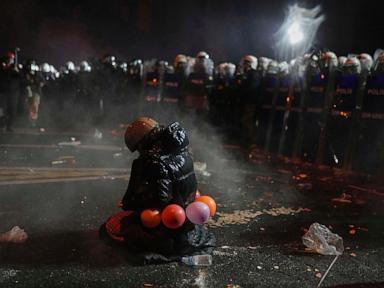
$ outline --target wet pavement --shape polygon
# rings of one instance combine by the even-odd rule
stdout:
[[[294,163],[286,159],[276,159],[254,150],[251,157],[235,145],[223,145],[216,139],[192,134],[192,147],[201,193],[213,196],[218,204],[218,212],[208,224],[219,242],[213,254],[213,265],[208,267],[190,267],[175,263],[143,266],[138,255],[120,248],[106,246],[98,238],[97,228],[111,215],[119,211],[116,205],[124,194],[129,177],[130,166],[134,157],[123,146],[122,138],[118,130],[103,130],[103,138],[91,131],[34,131],[26,129],[10,134],[0,134],[0,231],[4,232],[17,225],[24,229],[30,236],[25,244],[0,244],[0,287],[315,287],[335,257],[306,252],[300,238],[314,221],[323,224],[343,238],[345,249],[323,282],[323,287],[384,287],[384,224],[384,189],[371,177],[303,163]]]

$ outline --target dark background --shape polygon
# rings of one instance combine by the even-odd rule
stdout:
[[[25,58],[33,57],[39,61],[48,61],[54,64],[62,64],[68,60],[79,61],[91,56],[101,57],[104,53],[111,53],[124,59],[156,57],[171,60],[178,53],[193,55],[200,50],[206,50],[216,62],[224,60],[237,63],[242,55],[251,53],[260,56],[274,57],[272,48],[273,34],[282,24],[288,5],[296,3],[296,1],[280,0],[181,0],[177,1],[167,0],[86,0],[82,1],[70,0],[55,1],[51,0],[34,1],[30,0],[1,0],[0,50],[2,54],[18,45],[21,49],[21,55]],[[382,15],[382,1],[363,1],[319,0],[297,2],[305,7],[312,7],[317,4],[321,4],[326,18],[317,35],[317,44],[335,51],[339,55],[364,52],[372,54],[376,48],[383,48],[384,27]]]

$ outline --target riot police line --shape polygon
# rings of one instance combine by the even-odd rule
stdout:
[[[366,53],[337,57],[333,52],[316,50],[288,62],[280,62],[264,57],[244,56],[238,65],[231,63],[220,63],[215,66],[209,55],[202,50],[194,57],[178,54],[172,65],[165,61],[152,60],[144,61],[136,59],[128,63],[119,61],[113,55],[106,55],[102,60],[94,59],[81,62],[77,68],[73,62],[68,62],[58,70],[47,62],[39,65],[33,60],[20,64],[17,58],[17,51],[7,53],[3,59],[0,77],[0,116],[4,129],[12,131],[14,124],[35,126],[50,123],[68,127],[79,123],[101,125],[107,119],[117,121],[129,117],[128,121],[139,115],[150,115],[168,122],[187,115],[200,117],[231,137],[239,139],[244,147],[254,144],[267,152],[321,164],[374,173],[382,173],[384,160],[384,51],[378,49],[373,57]]]

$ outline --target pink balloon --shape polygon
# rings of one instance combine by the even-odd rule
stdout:
[[[205,203],[199,202],[194,202],[190,204],[189,204],[186,209],[186,213],[187,217],[192,223],[200,225],[204,224],[208,220],[210,215],[210,211],[209,207]]]

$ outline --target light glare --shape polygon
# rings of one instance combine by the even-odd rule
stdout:
[[[293,45],[294,45],[302,41],[304,37],[303,33],[300,28],[299,24],[296,22],[294,22],[288,29],[288,34],[290,43]]]

